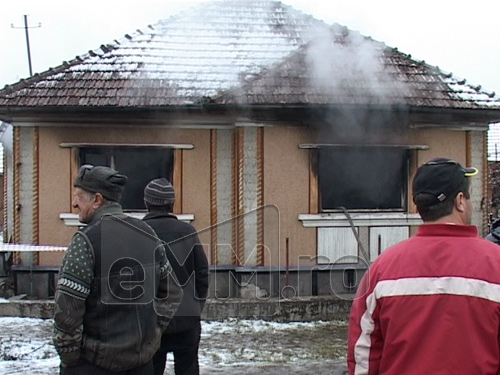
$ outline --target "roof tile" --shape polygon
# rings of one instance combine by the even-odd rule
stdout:
[[[403,104],[417,106],[460,108],[488,108],[500,109],[500,98],[423,62],[415,61],[411,57],[339,25],[330,26],[280,2],[271,0],[217,0],[159,22],[151,27],[128,34],[121,40],[106,44],[54,69],[0,90],[0,107],[69,106],[100,106],[104,107],[163,106],[202,102],[207,98],[218,103],[273,104]]]

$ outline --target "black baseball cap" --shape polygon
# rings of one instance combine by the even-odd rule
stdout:
[[[464,167],[459,163],[451,159],[445,158],[435,158],[424,164],[419,167],[413,180],[413,200],[416,205],[422,207],[428,207],[444,201],[458,192],[464,180],[469,177],[476,175],[478,170],[472,167]]]

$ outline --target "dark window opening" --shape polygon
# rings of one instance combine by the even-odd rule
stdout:
[[[125,210],[145,210],[143,198],[144,189],[148,182],[156,178],[164,177],[172,182],[174,157],[173,149],[169,148],[157,148],[151,147],[147,148],[127,147],[86,147],[80,149],[80,159],[81,165],[86,164],[107,166],[112,168],[127,176],[129,180],[126,186],[120,203]]]
[[[318,150],[318,175],[321,211],[329,211],[344,207],[351,210],[404,210],[405,208],[408,174],[408,163],[409,153],[407,149],[388,147],[323,147]]]

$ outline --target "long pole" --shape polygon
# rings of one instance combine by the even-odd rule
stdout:
[[[26,38],[27,50],[28,57],[29,69],[30,76],[34,75],[33,74],[32,69],[31,56],[30,49],[29,36],[27,15],[24,15],[24,25]]]
[[[37,28],[41,27],[41,26],[40,22],[39,25],[34,27],[29,27],[28,22],[28,15],[24,15],[24,27],[15,27],[12,23],[11,27],[19,29],[20,28],[24,28],[25,30],[26,41],[28,58],[29,70],[30,77],[33,75],[30,46],[29,35],[29,29],[32,28]]]

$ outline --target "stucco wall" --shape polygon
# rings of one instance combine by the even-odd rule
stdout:
[[[71,212],[71,203],[72,185],[70,175],[71,152],[69,148],[60,148],[60,143],[114,143],[137,144],[185,143],[195,145],[193,150],[183,150],[183,189],[182,193],[183,201],[183,213],[195,213],[195,219],[192,223],[198,230],[206,228],[210,225],[210,192],[209,188],[210,174],[210,139],[209,130],[175,129],[135,127],[103,128],[92,127],[83,129],[74,127],[45,127],[40,129],[39,138],[40,163],[39,167],[40,227],[40,244],[61,245],[67,245],[76,229],[65,226],[58,214]],[[43,254],[40,258],[40,264],[58,264],[61,256],[57,254]],[[201,233],[201,240],[209,244],[209,232]]]
[[[304,228],[302,224],[298,219],[298,213],[308,213],[309,207],[309,151],[300,149],[298,144],[311,142],[310,136],[306,129],[287,127],[265,127],[264,132],[264,204],[276,205],[279,211],[280,223],[280,264],[285,265],[286,259],[286,238],[289,237],[290,259],[290,266],[299,266],[299,256],[316,257],[316,228]],[[275,226],[265,225],[265,236],[274,236]],[[300,265],[305,265],[305,260],[301,259]],[[313,258],[309,264],[317,264]]]
[[[169,129],[158,127],[115,127],[107,128],[43,127],[39,133],[39,150],[40,244],[67,246],[76,228],[66,227],[59,217],[60,213],[71,211],[70,148],[60,148],[60,143],[131,143],[138,144],[155,143],[186,143],[195,145],[193,150],[183,150],[182,181],[183,213],[195,213],[194,227],[201,231],[200,238],[207,246],[210,242],[210,231],[205,229],[210,227],[210,130],[194,129]],[[316,228],[305,228],[297,215],[309,212],[309,151],[298,148],[300,143],[311,143],[312,137],[307,129],[295,127],[277,126],[264,128],[264,194],[264,205],[275,205],[279,214],[279,229],[275,223],[276,213],[265,214],[264,241],[270,243],[280,230],[280,264],[284,265],[286,261],[286,237],[290,240],[290,266],[316,264],[317,233]],[[446,156],[465,164],[467,160],[467,133],[463,131],[450,131],[429,129],[409,130],[407,143],[428,145],[430,149],[414,151],[413,165],[419,165],[433,157]],[[41,254],[40,264],[59,264],[60,254]],[[277,266],[267,255],[264,260],[265,266]],[[299,256],[312,257],[309,263],[302,257],[299,265]],[[473,153],[474,161],[479,157]],[[210,249],[206,246],[208,257]]]
[[[430,149],[418,151],[417,156],[416,165],[420,165],[433,158],[438,157],[448,157],[464,165],[470,164],[479,170],[479,174],[471,179],[471,197],[474,208],[472,224],[477,226],[481,235],[484,235],[483,215],[482,210],[481,203],[483,199],[484,187],[484,163],[483,159],[485,156],[484,150],[483,133],[478,131],[468,133],[465,131],[441,130],[431,129],[422,129],[410,131],[410,143],[428,145]],[[410,198],[413,193],[410,191]]]
[[[419,165],[435,157],[447,157],[465,164],[466,160],[467,150],[466,131],[458,131],[427,129],[421,129],[419,130],[412,130],[409,134],[409,143],[426,145],[430,146],[428,150],[422,150],[418,151],[418,156],[416,162]]]

